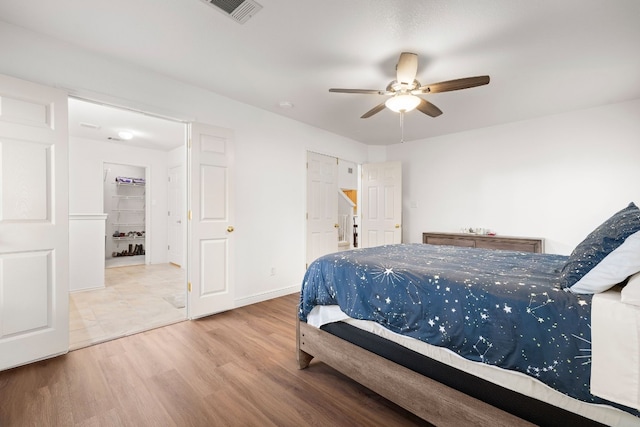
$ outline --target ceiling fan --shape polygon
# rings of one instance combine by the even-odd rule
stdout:
[[[329,92],[364,94],[372,94],[390,96],[386,101],[376,106],[361,116],[361,118],[368,118],[381,111],[386,107],[396,112],[404,113],[416,109],[429,116],[436,117],[442,114],[441,110],[430,102],[418,96],[427,94],[465,89],[488,84],[490,80],[489,76],[480,76],[456,79],[422,86],[416,79],[418,63],[418,57],[416,53],[404,52],[400,56],[396,67],[397,79],[389,83],[385,90],[349,89],[330,88]]]

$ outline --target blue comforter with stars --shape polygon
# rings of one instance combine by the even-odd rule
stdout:
[[[321,257],[310,265],[303,280],[298,317],[304,322],[315,305],[339,305],[342,311],[352,318],[375,321],[392,331],[438,346],[445,347],[467,359],[520,372],[536,378],[555,389],[570,396],[587,402],[600,403],[605,401],[589,393],[591,343],[590,318],[591,296],[566,293],[559,285],[559,272],[567,260],[566,256],[419,244],[401,244],[339,252]]]

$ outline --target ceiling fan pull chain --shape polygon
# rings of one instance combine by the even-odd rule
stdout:
[[[400,114],[400,118],[401,136],[401,143],[404,143],[404,111],[401,111]]]

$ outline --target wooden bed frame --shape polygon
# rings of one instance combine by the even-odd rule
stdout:
[[[458,427],[464,425],[479,425],[512,427],[521,426],[533,426],[533,424],[434,380],[408,369],[324,331],[297,320],[297,361],[300,369],[306,369],[314,357],[350,378],[434,425]]]

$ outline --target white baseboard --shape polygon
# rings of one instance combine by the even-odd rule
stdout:
[[[300,284],[296,284],[291,286],[275,290],[237,299],[235,301],[235,306],[236,308],[269,300],[275,298],[295,293],[300,291]]]
[[[83,288],[75,289],[69,289],[69,293],[75,293],[88,291],[92,291],[104,289],[107,287],[103,284],[103,285],[92,286]]]

